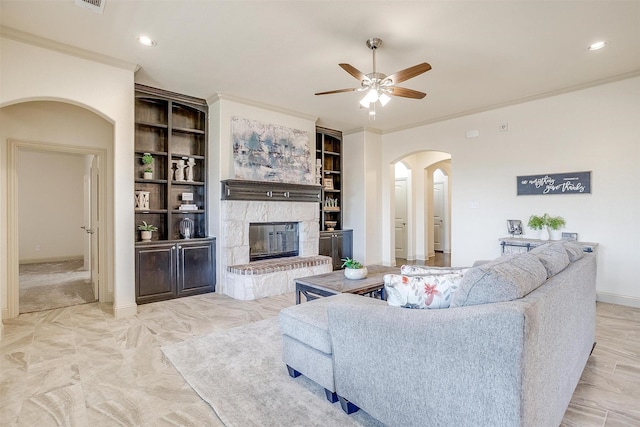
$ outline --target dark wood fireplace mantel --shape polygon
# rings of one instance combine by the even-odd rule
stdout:
[[[230,179],[221,181],[221,200],[258,201],[320,202],[321,198],[321,185],[307,185],[287,183],[268,182],[241,180]]]

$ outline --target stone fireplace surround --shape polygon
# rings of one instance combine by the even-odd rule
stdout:
[[[247,196],[247,192],[240,194],[230,190],[229,181],[223,181],[223,199],[221,205],[221,220],[220,257],[222,277],[220,288],[223,293],[235,299],[251,300],[295,291],[294,279],[309,276],[326,273],[333,270],[330,257],[318,256],[319,240],[319,219],[318,198],[310,197],[308,193],[320,192],[319,186],[286,184],[283,192],[281,184],[271,183],[272,188],[258,193],[265,196]],[[249,224],[258,222],[298,222],[299,240],[299,257],[250,262],[249,235]],[[295,192],[292,188],[296,188],[307,193],[302,197],[290,197],[288,194]],[[256,183],[256,187],[262,190],[267,183]],[[272,197],[276,194],[287,194],[285,197]],[[245,200],[249,198],[263,200]],[[243,187],[250,188],[250,184]]]

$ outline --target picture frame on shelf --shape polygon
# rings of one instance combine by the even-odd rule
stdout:
[[[523,233],[522,223],[521,220],[507,220],[508,229],[508,233],[512,236],[521,236]]]
[[[578,234],[573,232],[562,232],[561,237],[563,240],[576,241],[578,240]]]
[[[325,189],[332,190],[334,189],[333,179],[331,178],[324,178],[323,183]]]

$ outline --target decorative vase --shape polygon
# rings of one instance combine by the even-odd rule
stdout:
[[[143,172],[143,178],[146,179],[153,179],[153,173],[151,172],[145,172],[147,171]]]
[[[562,231],[560,230],[555,230],[551,229],[553,230],[549,230],[551,240],[561,240],[562,238]]]
[[[363,268],[355,269],[350,268],[346,268],[345,267],[344,274],[347,279],[356,280],[363,279],[367,277],[368,272],[366,267],[361,267]]]
[[[540,235],[539,239],[543,241],[548,241],[550,236],[549,235],[549,231],[547,227],[543,227],[540,231]]]
[[[189,239],[193,237],[194,231],[194,222],[193,220],[189,218],[185,218],[179,222],[179,227],[180,233],[184,239]]]
[[[152,231],[148,231],[142,230],[141,233],[141,238],[143,241],[147,241],[151,240],[152,236]]]

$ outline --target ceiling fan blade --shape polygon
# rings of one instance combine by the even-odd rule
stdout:
[[[349,64],[344,63],[340,63],[339,66],[345,70],[347,72],[354,77],[359,80],[369,80],[369,78],[363,73],[351,65]]]
[[[425,62],[403,70],[397,72],[393,74],[388,76],[385,80],[390,80],[392,85],[402,82],[419,75],[430,70],[431,68],[430,64]]]
[[[343,89],[328,91],[323,92],[315,93],[315,95],[322,95],[338,93],[349,92],[353,92],[359,90],[356,88],[350,88],[346,89]]]
[[[386,89],[388,89],[390,95],[409,98],[420,99],[424,98],[427,94],[425,93],[414,90],[400,87],[390,87]]]

